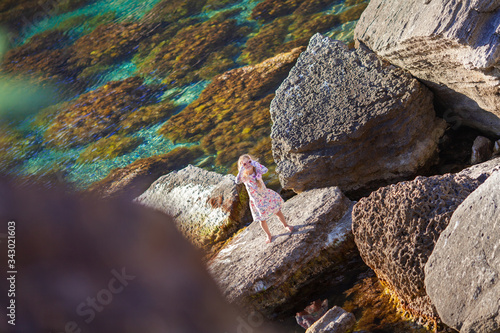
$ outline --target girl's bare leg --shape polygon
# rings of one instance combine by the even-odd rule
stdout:
[[[283,214],[280,209],[280,211],[275,215],[277,215],[279,219],[287,230],[291,232],[294,230],[293,226],[288,225],[286,222],[285,218]]]
[[[260,225],[267,235],[266,243],[268,243],[272,242],[272,236],[270,232],[266,221],[264,220],[265,221],[260,221]]]

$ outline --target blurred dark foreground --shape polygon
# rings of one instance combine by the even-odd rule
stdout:
[[[265,327],[263,316],[258,313],[239,313],[223,299],[201,261],[201,254],[177,231],[171,217],[144,208],[123,199],[105,200],[89,197],[80,197],[61,186],[49,188],[36,185],[16,185],[8,179],[0,178],[0,262],[5,278],[0,281],[0,297],[1,305],[0,332],[94,332],[144,333],[149,332],[190,333],[231,333],[276,332]]]

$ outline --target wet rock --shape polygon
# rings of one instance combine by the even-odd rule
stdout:
[[[499,188],[500,178],[500,170],[490,176],[486,181],[464,200],[452,215],[449,225],[440,236],[425,267],[425,287],[443,322],[462,333],[483,332],[496,332],[500,324],[500,306],[498,302],[500,295],[499,271],[500,263],[498,228],[500,221],[500,192]]]
[[[215,253],[222,243],[237,230],[252,220],[249,209],[248,195],[242,184],[236,186],[234,175],[225,175],[225,176],[189,165],[185,168],[178,171],[174,171],[161,177],[152,184],[144,193],[137,197],[134,201],[145,206],[164,212],[175,217],[178,227],[188,239],[208,253]]]
[[[286,201],[282,211],[289,224],[294,226],[295,230],[291,233],[284,229],[276,216],[266,221],[274,238],[273,243],[265,244],[265,235],[258,222],[251,224],[226,244],[214,259],[209,262],[209,270],[226,297],[231,303],[240,305],[250,311],[258,311],[267,316],[273,316],[293,309],[290,299],[322,272],[332,269],[331,276],[340,276],[349,270],[349,252],[353,247],[351,235],[351,217],[350,208],[352,204],[336,186],[304,192]]]
[[[212,82],[205,88],[198,99],[193,102],[180,112],[169,119],[159,132],[174,142],[194,142],[201,141],[201,146],[210,154],[217,153],[216,164],[220,166],[231,167],[242,153],[250,153],[255,155],[272,171],[273,159],[271,155],[269,105],[275,89],[286,76],[302,50],[296,49],[289,53],[282,54],[256,65],[231,70],[214,78]],[[231,170],[237,172],[235,168]]]
[[[478,136],[474,141],[472,148],[471,160],[471,164],[477,164],[486,161],[491,158],[493,152],[492,151],[492,142],[487,138],[482,136]]]
[[[123,199],[103,200],[94,197],[83,199],[64,186],[45,188],[37,185],[19,186],[0,177],[1,208],[2,232],[8,233],[7,228],[16,233],[16,269],[23,274],[16,274],[15,288],[16,314],[15,325],[9,325],[6,320],[0,320],[0,331],[13,333],[42,332],[88,331],[97,333],[134,331],[143,332],[164,332],[205,333],[242,332],[244,323],[259,332],[278,332],[268,328],[262,316],[245,314],[226,302],[208,273],[197,250],[176,229],[173,218]],[[1,282],[4,293],[1,297],[2,303],[7,304],[8,280]],[[1,262],[9,260],[7,251],[0,251]],[[5,234],[2,244],[7,241]]]
[[[355,38],[392,63],[409,71],[432,89],[439,103],[454,111],[462,124],[473,127],[490,134],[500,135],[500,115],[499,72],[494,68],[498,66],[500,39],[498,33],[500,7],[497,1],[472,1],[465,4],[460,1],[437,0],[427,1],[413,0],[409,1],[389,0],[373,0],[362,14],[355,30]],[[391,23],[387,24],[388,13],[390,13]]]
[[[143,85],[143,78],[133,77],[120,81],[112,81],[102,87],[84,94],[73,101],[61,104],[57,114],[44,135],[45,141],[53,145],[71,147],[94,142],[119,129],[121,121],[128,123],[132,113],[141,107],[156,102],[157,95],[160,90],[159,87]]]
[[[446,228],[455,209],[485,180],[498,164],[488,163],[457,174],[447,174],[442,176],[424,177],[419,176],[415,180],[402,182],[382,188],[361,199],[353,208],[353,230],[355,241],[366,264],[374,270],[380,280],[385,283],[398,302],[400,308],[425,321],[434,322],[440,319],[437,312],[425,290],[424,281],[424,267],[442,231]],[[500,163],[500,158],[495,162]]]
[[[436,152],[438,139],[444,133],[444,121],[435,118],[432,102],[432,94],[421,84],[406,73],[382,61],[366,49],[348,50],[344,44],[316,34],[311,40],[307,49],[301,56],[277,91],[270,110],[273,123],[271,135],[273,147],[273,153],[282,186],[300,192],[312,188],[335,185],[347,192],[412,176],[420,169],[432,162]]]
[[[86,189],[84,193],[99,196],[105,198],[111,198],[121,196],[131,200],[143,193],[151,184],[161,176],[171,171],[182,169],[204,154],[199,147],[189,148],[183,148],[177,148],[168,153],[161,155],[139,159],[128,165],[126,167],[113,169],[105,178],[92,184]]]
[[[307,329],[312,325],[327,312],[328,308],[328,300],[326,299],[322,301],[319,299],[313,302],[302,311],[297,313],[295,317],[298,324],[305,329]]]
[[[347,312],[338,306],[334,306],[323,316],[319,320],[306,330],[306,333],[345,333],[351,330],[355,326],[356,322],[355,316],[351,313]]]

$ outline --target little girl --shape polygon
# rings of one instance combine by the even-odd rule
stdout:
[[[266,243],[272,242],[272,236],[267,225],[266,220],[274,214],[276,214],[286,229],[291,232],[293,231],[293,227],[287,224],[281,209],[284,201],[279,194],[272,190],[267,188],[262,180],[262,174],[266,173],[268,169],[256,161],[249,155],[246,154],[241,156],[238,161],[238,166],[239,172],[236,178],[236,184],[243,182],[246,188],[250,198],[250,208],[254,221],[260,221],[260,225],[267,235]]]

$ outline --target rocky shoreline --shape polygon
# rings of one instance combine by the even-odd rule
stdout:
[[[435,331],[496,332],[500,324],[497,231],[499,219],[500,167],[498,132],[500,111],[495,100],[498,96],[498,42],[491,23],[500,19],[500,3],[472,1],[463,7],[454,1],[410,1],[372,0],[355,29],[356,50],[318,34],[313,36],[273,98],[270,109],[273,125],[271,133],[272,151],[282,190],[294,190],[296,194],[285,202],[284,213],[297,230],[290,234],[277,229],[280,224],[270,220],[270,228],[279,237],[271,244],[265,247],[259,226],[241,217],[239,227],[224,235],[227,242],[212,252],[206,266],[228,300],[249,311],[258,311],[270,318],[300,310],[292,301],[328,271],[331,280],[342,281],[357,264],[355,259],[359,254],[392,296],[397,307],[415,322]],[[469,125],[484,136],[474,141],[467,168],[455,173],[431,174],[449,132]],[[361,332],[359,320],[333,308],[323,323],[310,328],[307,332]],[[137,201],[156,208],[153,197],[163,197],[170,191],[180,191],[185,199],[195,190],[188,180],[162,189],[168,174],[152,185]],[[243,192],[232,185],[231,195],[239,201],[239,210],[246,204]],[[211,195],[197,196],[198,203],[209,207]],[[190,166],[178,172],[193,175],[204,171]],[[384,13],[394,12],[394,23],[388,27]],[[196,244],[202,235],[190,230],[189,237]],[[166,200],[161,206],[170,205],[176,210],[175,200]],[[179,229],[191,228],[179,217]],[[212,225],[210,217],[196,223]],[[437,15],[419,16],[425,9]],[[234,216],[235,210],[228,209],[225,214]],[[225,193],[219,202],[225,201],[229,196]],[[352,193],[368,193],[357,197]],[[352,202],[343,193],[357,200]],[[212,175],[201,178],[223,177]]]
[[[161,1],[137,23],[106,23],[68,47],[45,50],[44,45],[67,39],[62,29],[35,35],[29,43],[8,52],[3,65],[6,72],[44,72],[41,82],[63,79],[73,82],[72,89],[81,93],[77,99],[48,107],[34,119],[34,126],[47,128],[42,136],[33,138],[36,146],[19,146],[19,133],[2,133],[0,149],[5,169],[14,169],[23,160],[13,153],[12,147],[35,154],[44,146],[79,148],[78,162],[109,159],[131,152],[144,142],[130,133],[164,121],[156,133],[173,142],[187,144],[160,155],[138,159],[124,167],[116,169],[78,194],[105,199],[98,206],[75,204],[72,197],[62,201],[67,207],[55,209],[65,194],[54,195],[50,209],[65,211],[70,225],[81,226],[63,231],[70,236],[56,246],[63,264],[72,238],[83,248],[98,238],[95,255],[133,258],[134,267],[148,277],[130,298],[158,308],[173,294],[171,320],[195,312],[197,332],[214,317],[225,323],[234,307],[244,309],[249,318],[276,322],[295,320],[311,332],[427,332],[500,333],[500,258],[498,232],[500,217],[500,36],[500,0],[394,0],[348,1],[349,12],[339,16],[318,11],[326,2],[261,1],[249,15],[261,25],[256,31],[234,19],[243,9],[224,11],[204,21],[188,17],[212,6],[224,8],[229,2],[168,1]],[[266,183],[285,197],[283,212],[295,231],[285,232],[275,218],[268,222],[275,241],[266,245],[259,225],[251,221],[246,188],[233,182],[234,175],[236,158],[243,153],[255,154],[270,170]],[[44,193],[35,192],[27,198],[36,204],[31,212],[21,205],[27,192],[0,183],[5,193],[13,192],[11,209],[30,222],[20,229],[32,238],[32,252],[43,260],[52,260],[35,231],[46,228],[45,235],[56,234],[59,221],[40,206]],[[151,84],[139,75],[155,69],[168,85],[178,88],[199,80],[209,80],[200,96],[180,111],[161,84]],[[138,76],[110,82],[84,94],[86,80],[97,72],[105,72],[116,61],[134,56]],[[349,45],[315,32],[353,21],[363,11]],[[135,249],[115,239],[115,229],[130,243],[140,244]],[[210,312],[197,311],[197,297],[203,297]],[[97,265],[76,250],[75,263],[83,257],[87,266]],[[126,210],[121,205],[105,206],[116,199],[126,199]],[[43,289],[35,275],[23,279]],[[135,224],[140,219],[155,221],[153,227]],[[121,47],[111,50],[106,42],[114,39]],[[106,247],[111,240],[125,254]],[[237,55],[247,65],[235,69]],[[146,289],[154,302],[141,298]],[[38,312],[43,302],[28,305]],[[93,207],[105,213],[94,217]],[[136,230],[143,230],[148,237],[139,237]],[[73,204],[82,211],[68,211]],[[153,314],[147,323],[157,323]],[[41,215],[44,223],[34,224]],[[63,177],[56,170],[51,176]]]

